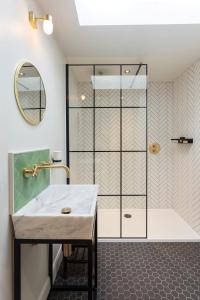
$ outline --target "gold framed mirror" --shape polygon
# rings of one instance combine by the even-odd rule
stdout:
[[[17,68],[15,73],[14,88],[16,101],[21,114],[28,123],[32,125],[38,125],[43,119],[46,108],[46,95],[44,85],[40,74],[36,67],[32,63],[28,62],[24,62],[19,64]]]

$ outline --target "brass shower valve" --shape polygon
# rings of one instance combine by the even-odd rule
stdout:
[[[161,149],[159,144],[157,143],[151,143],[149,146],[149,152],[153,154],[157,154],[160,152],[160,148]]]

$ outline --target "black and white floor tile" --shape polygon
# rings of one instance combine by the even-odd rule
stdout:
[[[174,300],[200,300],[200,243],[131,243],[112,243],[98,243],[98,283],[97,300]],[[73,264],[69,264],[68,269],[68,282],[75,284],[79,283],[84,284],[86,283],[87,270],[86,265]],[[87,292],[51,292],[49,296],[48,300],[87,300]],[[62,270],[63,266],[61,266],[56,282],[60,284],[67,282],[62,278]]]

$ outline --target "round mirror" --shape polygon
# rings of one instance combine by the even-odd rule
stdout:
[[[19,65],[16,70],[15,77],[15,95],[18,107],[22,115],[26,121],[30,124],[35,125],[39,124],[42,120],[46,109],[46,96],[43,82],[41,77],[37,69],[34,65],[29,62],[26,62]]]

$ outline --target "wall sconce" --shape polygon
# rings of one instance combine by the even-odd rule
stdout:
[[[53,32],[53,27],[52,16],[47,14],[46,16],[42,17],[35,17],[34,13],[32,12],[34,11],[30,11],[29,14],[29,21],[33,29],[37,29],[38,28],[37,25],[38,21],[42,21],[43,23],[43,31],[48,35],[52,34]]]

